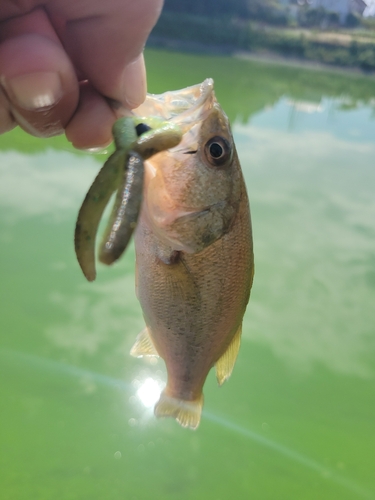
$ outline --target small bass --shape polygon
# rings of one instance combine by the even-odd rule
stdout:
[[[112,193],[117,190],[116,200],[99,256],[102,263],[111,264],[123,253],[135,227],[136,271],[136,292],[142,308],[146,327],[138,336],[130,354],[137,357],[155,355],[164,359],[169,379],[154,410],[157,417],[173,416],[183,427],[198,428],[203,404],[203,385],[210,370],[214,365],[219,386],[231,375],[240,345],[242,321],[250,295],[254,271],[251,223],[247,193],[228,119],[216,99],[211,78],[202,83],[182,90],[156,95],[149,94],[144,104],[135,111],[140,118],[118,120],[113,129],[116,150],[99,173],[83,202],[76,225],[75,244],[78,261],[88,281],[95,279],[95,238],[100,219]]]
[[[216,99],[211,78],[201,84],[179,91],[148,97],[146,101],[136,112],[140,115],[157,115],[179,126],[183,132],[182,141],[175,147],[157,154],[145,162],[145,177],[142,208],[135,235],[136,261],[136,290],[144,315],[146,327],[139,336],[131,352],[133,356],[158,355],[165,361],[168,375],[167,385],[155,407],[155,416],[172,416],[184,427],[196,428],[199,424],[203,402],[202,388],[209,371],[215,365],[219,386],[230,376],[239,350],[242,321],[249,298],[254,272],[252,233],[248,197],[228,119]]]

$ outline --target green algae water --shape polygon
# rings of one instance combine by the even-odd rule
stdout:
[[[134,251],[131,247],[119,264],[109,268],[99,265],[95,283],[85,282],[74,256],[73,237],[76,214],[86,192],[106,156],[75,152],[63,138],[40,141],[17,130],[0,138],[0,500],[228,500],[340,500],[375,499],[375,81],[369,78],[269,65],[220,57],[202,57],[148,50],[149,91],[157,93],[180,88],[214,77],[219,101],[229,115],[250,198],[253,222],[256,265],[254,287],[244,322],[242,347],[231,379],[218,389],[213,372],[205,384],[205,409],[198,431],[183,430],[174,420],[155,420],[151,409],[166,379],[163,362],[130,358],[129,351],[138,332],[143,328],[142,314],[134,293]]]

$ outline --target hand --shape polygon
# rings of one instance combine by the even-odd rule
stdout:
[[[147,38],[161,11],[163,0],[42,0],[26,0],[21,2],[13,0],[0,0],[0,133],[6,132],[18,124],[30,134],[41,137],[47,137],[65,132],[67,138],[77,148],[87,148],[107,145],[111,140],[111,128],[116,116],[110,102],[118,102],[128,110],[136,107],[143,102],[146,92],[146,77],[142,51]]]

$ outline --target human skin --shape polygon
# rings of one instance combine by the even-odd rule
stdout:
[[[144,100],[146,92],[146,78],[143,51],[146,40],[162,9],[163,0],[22,0],[0,0],[0,133],[4,133],[18,125],[32,135],[44,137],[65,133],[68,140],[77,148],[93,148],[107,145],[111,140],[111,128],[117,116],[140,105]]]

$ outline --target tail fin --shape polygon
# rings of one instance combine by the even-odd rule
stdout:
[[[169,396],[163,391],[158,402],[155,406],[154,412],[157,417],[172,417],[176,419],[182,427],[188,427],[192,429],[196,429],[200,422],[203,404],[203,393],[197,400],[189,401],[174,398]]]

